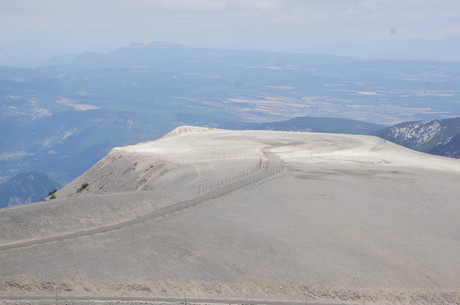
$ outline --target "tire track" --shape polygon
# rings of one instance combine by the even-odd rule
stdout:
[[[152,303],[157,304],[161,302],[177,304],[230,304],[253,305],[302,305],[306,304],[311,305],[343,305],[345,304],[315,303],[306,301],[294,300],[271,300],[251,299],[247,298],[243,299],[231,298],[226,299],[206,298],[190,298],[166,297],[123,297],[122,299],[114,297],[83,297],[69,296],[70,297],[61,296],[0,296],[0,300],[7,301],[26,301],[30,302],[32,301],[41,302],[46,301],[51,304],[57,301],[75,301],[93,303],[104,303],[111,302],[119,304],[120,303]]]

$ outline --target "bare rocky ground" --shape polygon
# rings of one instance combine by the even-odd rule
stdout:
[[[110,301],[76,301],[72,300],[62,301],[57,301],[43,300],[41,301],[0,301],[0,304],[5,305],[47,305],[51,304],[68,305],[98,305],[100,304],[109,305],[121,304],[130,305],[184,305],[184,302],[141,302],[143,301],[137,302],[132,302]],[[198,305],[202,304],[192,303]],[[191,303],[188,304],[192,305]]]
[[[307,133],[228,131],[184,128],[160,140],[116,149],[92,169],[56,194],[57,199],[20,208],[0,210],[0,296],[54,296],[57,292],[60,297],[126,298],[181,297],[185,294],[191,298],[285,300],[296,302],[348,304],[460,304],[460,233],[458,193],[460,185],[460,161],[413,152],[374,137]],[[199,195],[207,199],[151,218],[141,218]],[[119,227],[98,233],[90,230],[108,223],[124,223]],[[74,231],[86,233],[40,243],[44,239]],[[225,190],[224,195],[205,197],[213,190]],[[34,244],[17,246],[20,240],[35,240]]]

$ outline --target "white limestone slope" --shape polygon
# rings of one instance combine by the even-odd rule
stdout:
[[[366,163],[370,164],[383,163],[394,166],[437,169],[441,170],[458,171],[458,161],[416,152],[372,136],[346,135],[314,133],[271,132],[261,131],[233,131],[185,126],[178,128],[159,140],[123,147],[116,148],[106,157],[87,173],[66,187],[57,194],[58,198],[88,193],[109,193],[127,191],[152,190],[172,184],[177,187],[200,179],[197,167],[207,166],[212,163],[214,168],[220,167],[223,175],[230,173],[230,168],[236,167],[230,163],[235,162],[239,164],[236,168],[253,163],[265,158],[262,149],[267,149],[283,160],[307,163],[315,163],[328,161],[344,163]],[[219,175],[206,173],[206,179],[218,179]],[[81,192],[76,192],[85,182],[89,186]]]
[[[57,193],[57,199],[22,208],[0,210],[0,295],[48,295],[53,292],[46,283],[60,284],[62,295],[79,295],[184,296],[194,297],[275,299],[304,301],[306,297],[315,302],[362,304],[456,304],[460,297],[460,242],[458,238],[460,207],[456,190],[460,187],[460,161],[411,151],[375,137],[367,136],[259,131],[234,131],[189,127],[181,127],[159,140],[117,148],[86,173]]]

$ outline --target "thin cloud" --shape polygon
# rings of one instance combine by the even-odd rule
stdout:
[[[340,41],[361,42],[387,39],[391,36],[399,39],[440,38],[456,35],[460,32],[459,26],[460,0],[409,0],[405,1],[389,0],[189,0],[77,0],[73,1],[51,0],[0,0],[0,53],[7,47],[26,48],[27,44],[32,44],[38,49],[45,49],[52,45],[53,49],[64,52],[90,50],[106,51],[136,40],[161,40],[203,46],[276,50],[306,51],[311,46]],[[397,35],[390,36],[392,27],[398,27]]]

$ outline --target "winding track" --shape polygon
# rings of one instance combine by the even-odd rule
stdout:
[[[11,296],[7,297],[0,297],[0,300],[9,301],[35,301],[40,302],[47,301],[51,304],[57,301],[70,301],[91,302],[98,303],[98,302],[106,304],[107,302],[120,303],[156,303],[161,302],[177,304],[232,304],[255,305],[302,305],[306,304],[311,305],[341,305],[339,304],[315,303],[308,302],[308,300],[302,301],[274,300],[241,299],[218,299],[192,298],[164,297],[124,297],[120,298],[108,297],[71,297],[59,296],[55,297],[45,296],[28,297],[24,296]]]
[[[239,189],[253,183],[258,182],[280,173],[284,170],[284,163],[282,159],[270,151],[271,146],[262,149],[262,152],[266,158],[258,171],[244,177],[240,177],[235,181],[220,186],[191,199],[175,203],[171,200],[163,199],[171,202],[171,204],[143,216],[129,219],[121,222],[100,226],[80,230],[41,238],[19,241],[6,244],[0,245],[0,251],[13,249],[35,245],[51,242],[60,241],[85,236],[112,231],[142,223],[146,221],[161,217],[195,205],[211,199],[214,199]]]

